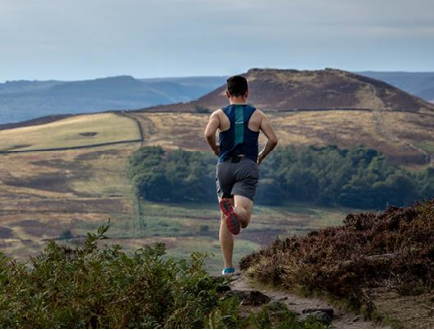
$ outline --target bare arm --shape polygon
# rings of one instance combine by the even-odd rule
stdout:
[[[207,142],[210,146],[213,151],[214,151],[215,155],[219,156],[220,150],[219,146],[216,143],[216,132],[220,125],[220,122],[219,117],[217,111],[216,111],[211,114],[211,115],[208,123],[206,127],[204,135]]]
[[[266,145],[263,150],[259,153],[258,160],[258,164],[260,164],[275,147],[278,143],[278,139],[274,130],[269,120],[266,115],[262,113],[263,116],[261,122],[260,126],[260,130],[264,133],[268,140],[267,141]]]

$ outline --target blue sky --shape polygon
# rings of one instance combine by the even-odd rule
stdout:
[[[207,75],[225,75],[244,72],[253,67],[316,69],[330,67],[356,71],[363,70],[402,71],[434,71],[434,1],[430,0],[140,0],[0,0],[0,81],[23,79],[48,79],[75,80],[128,74],[138,78]]]

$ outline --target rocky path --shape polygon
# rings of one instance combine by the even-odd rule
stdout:
[[[371,321],[365,321],[362,316],[333,306],[325,301],[317,298],[307,298],[281,291],[269,289],[262,289],[259,291],[253,286],[248,281],[243,275],[238,275],[230,285],[227,291],[239,296],[245,306],[260,306],[276,302],[284,303],[288,309],[297,313],[301,319],[311,314],[326,320],[331,320],[331,325],[335,328],[344,329],[368,329],[381,328],[381,326],[377,325]]]

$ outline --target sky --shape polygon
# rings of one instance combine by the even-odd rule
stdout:
[[[242,74],[251,68],[320,69],[327,67],[353,71],[375,70],[380,71],[434,71],[434,0],[0,0],[0,81],[25,79],[32,80],[77,80],[120,75],[131,75],[137,78]]]

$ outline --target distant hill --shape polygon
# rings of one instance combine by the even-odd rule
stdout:
[[[0,85],[0,125],[32,120],[43,116],[73,114],[111,110],[141,109],[152,107],[156,110],[184,111],[196,111],[198,106],[212,109],[226,102],[222,94],[227,76],[182,77],[137,79],[130,76],[112,77],[70,82],[53,80],[43,81],[9,81]],[[248,73],[251,80],[252,97],[249,101],[254,102],[266,109],[281,110],[297,108],[361,108],[379,106],[385,101],[386,109],[399,107],[406,110],[417,109],[421,104],[376,80],[381,80],[427,101],[434,100],[434,73],[372,72],[351,73],[338,70],[298,71],[292,70],[252,69]],[[272,97],[281,100],[273,104],[268,102]],[[262,100],[258,99],[260,94],[255,95],[255,91],[261,92]],[[167,105],[176,103],[167,107],[153,107],[159,105]],[[188,103],[199,98],[198,103]],[[365,77],[375,78],[375,81],[369,80]],[[376,104],[379,98],[384,100]],[[386,95],[390,90],[393,95]],[[375,91],[376,95],[369,95]],[[385,94],[381,95],[382,90]]]
[[[172,78],[136,79],[130,76],[118,76],[91,80],[68,82],[51,80],[47,81],[13,81],[0,84],[0,124],[30,120],[38,117],[56,114],[95,112],[109,110],[117,110],[134,109],[156,105],[190,101],[199,97],[225,82],[225,77],[194,77]]]
[[[381,80],[401,89],[409,93],[434,103],[434,72],[382,72],[367,71],[363,72],[359,72],[359,74],[376,79]]]
[[[333,69],[306,71],[274,69],[251,69],[245,75],[249,81],[250,96],[249,102],[264,110],[273,111],[306,110],[336,110],[340,109],[351,110],[394,110],[416,112],[429,109],[434,109],[432,105],[395,87],[381,81],[345,71]],[[204,109],[215,110],[228,102],[225,93],[225,85],[222,86],[192,102],[175,104],[165,106],[153,107],[143,110],[178,111],[195,111]]]

